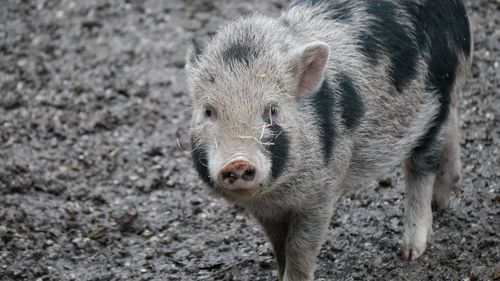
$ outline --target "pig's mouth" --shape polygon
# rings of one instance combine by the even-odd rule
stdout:
[[[259,198],[263,190],[262,185],[261,183],[258,187],[250,188],[232,189],[228,189],[216,185],[216,189],[222,196],[231,201],[238,202],[245,202],[253,200]]]

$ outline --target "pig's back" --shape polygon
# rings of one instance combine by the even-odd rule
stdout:
[[[457,0],[395,1],[372,0],[368,1],[330,1],[300,0],[292,3],[290,9],[282,15],[280,22],[291,29],[299,41],[321,40],[327,42],[331,49],[327,75],[336,103],[332,111],[341,133],[349,135],[353,142],[353,151],[350,176],[364,178],[369,172],[378,173],[386,171],[406,158],[415,150],[424,149],[434,143],[455,99],[453,92],[460,88],[470,61],[471,43],[468,19],[463,3]],[[345,88],[346,77],[350,84],[349,88]]]

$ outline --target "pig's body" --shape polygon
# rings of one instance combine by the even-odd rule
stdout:
[[[382,175],[400,163],[404,163],[406,180],[405,235],[403,239],[403,256],[410,261],[420,256],[425,249],[432,223],[431,200],[439,207],[447,207],[452,188],[457,185],[460,174],[456,108],[456,100],[470,64],[471,44],[468,20],[463,4],[459,0],[428,1],[310,1],[297,1],[278,19],[255,16],[230,23],[219,32],[205,49],[195,46],[188,56],[188,82],[195,97],[192,130],[194,164],[202,177],[217,193],[248,208],[263,226],[272,243],[279,266],[281,280],[312,280],[315,259],[322,242],[337,199],[346,190]]]

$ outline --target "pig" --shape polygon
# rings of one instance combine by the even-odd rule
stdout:
[[[294,281],[313,280],[317,255],[324,240],[337,201],[341,195],[385,174],[402,163],[405,176],[404,234],[402,240],[402,256],[411,262],[423,254],[432,231],[432,207],[447,209],[453,189],[458,188],[461,173],[457,107],[457,101],[471,64],[472,42],[467,12],[461,0],[298,0],[277,18],[255,14],[226,23],[206,44],[193,39],[187,52],[186,63],[187,84],[192,98],[192,118],[190,130],[194,168],[213,193],[246,208],[260,224],[272,245],[279,272],[279,280]]]

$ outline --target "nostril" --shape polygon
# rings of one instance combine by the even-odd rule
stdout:
[[[222,179],[225,180],[229,180],[227,181],[231,184],[235,182],[238,178],[238,176],[234,173],[230,171],[226,172],[225,171],[222,175]]]
[[[255,169],[248,169],[243,173],[242,178],[245,181],[252,181],[255,177],[256,172]]]

